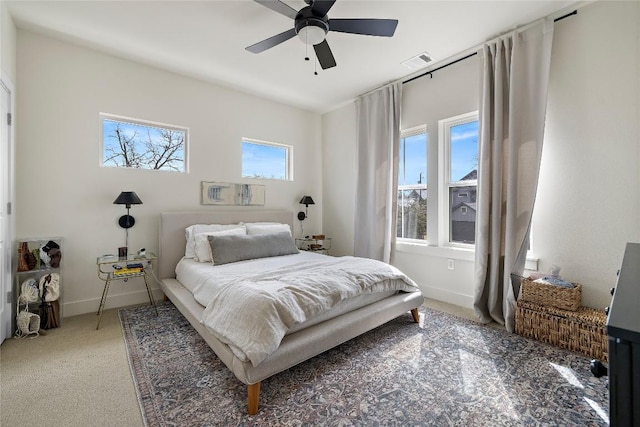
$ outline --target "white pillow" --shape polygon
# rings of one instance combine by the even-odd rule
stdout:
[[[200,262],[213,262],[212,250],[207,236],[218,236],[241,235],[246,235],[246,232],[244,228],[233,228],[233,229],[211,232],[199,233],[195,235],[195,253],[194,260]]]
[[[273,234],[282,232],[287,231],[291,236],[291,230],[289,224],[277,223],[261,222],[263,223],[257,222],[259,223],[244,223],[248,235],[267,234]]]
[[[243,229],[246,234],[246,229],[244,225],[240,224],[227,224],[223,225],[219,224],[196,224],[190,226],[185,229],[186,245],[185,250],[185,258],[195,258],[195,235],[200,233],[221,231],[233,229]]]

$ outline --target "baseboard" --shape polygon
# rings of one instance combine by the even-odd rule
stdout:
[[[149,299],[145,289],[137,291],[117,294],[109,294],[105,305],[105,309],[124,307],[139,304],[148,303]],[[100,302],[100,298],[69,302],[63,302],[62,307],[62,313],[63,317],[69,317],[89,313],[96,313]],[[161,301],[164,295],[161,289],[151,289],[156,302]]]
[[[425,298],[429,298],[463,307],[473,309],[473,296],[458,293],[443,289],[424,286],[419,286]]]

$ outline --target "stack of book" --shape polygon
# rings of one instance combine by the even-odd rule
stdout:
[[[116,269],[113,273],[114,276],[120,276],[131,275],[141,273],[144,271],[144,267],[143,267],[142,263],[133,263],[131,264],[127,264],[126,267],[120,268],[121,269]]]

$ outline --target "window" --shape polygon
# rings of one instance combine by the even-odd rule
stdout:
[[[291,163],[293,147],[281,144],[254,140],[243,138],[242,143],[242,177],[247,178],[273,179],[282,180],[292,180]]]
[[[419,126],[401,132],[399,152],[398,189],[397,238],[426,240],[427,236],[427,139],[426,126]]]
[[[101,114],[102,146],[102,166],[111,167],[186,172],[186,143],[188,135],[187,128],[141,120],[105,114]]]
[[[440,185],[440,243],[446,245],[470,245],[475,243],[476,202],[477,186],[478,152],[478,112],[473,112],[439,121]]]

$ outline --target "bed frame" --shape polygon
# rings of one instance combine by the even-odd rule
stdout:
[[[181,212],[162,213],[160,219],[158,274],[162,291],[203,338],[223,362],[235,375],[239,380],[248,386],[248,413],[252,415],[257,413],[261,381],[326,351],[410,311],[415,322],[419,322],[418,307],[424,302],[421,292],[400,293],[285,336],[277,350],[255,368],[250,362],[241,362],[227,346],[215,338],[200,321],[204,308],[193,298],[192,294],[175,279],[175,267],[184,254],[186,242],[185,228],[193,224],[229,224],[241,222],[269,221],[289,224],[293,228],[293,211],[237,210],[217,210],[215,211]]]

